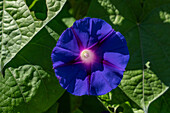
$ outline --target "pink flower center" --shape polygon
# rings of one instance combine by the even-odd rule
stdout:
[[[80,53],[80,57],[83,63],[90,64],[94,62],[95,55],[94,55],[93,51],[86,49],[84,50]]]

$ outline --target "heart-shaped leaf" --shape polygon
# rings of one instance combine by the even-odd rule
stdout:
[[[120,31],[126,38],[130,54],[130,60],[123,78],[119,87],[121,88],[123,92],[146,112],[147,112],[150,104],[151,103],[165,92],[169,88],[170,82],[169,74],[170,60],[169,58],[170,54],[170,47],[169,49],[170,41],[170,37],[169,39],[170,33],[169,31],[170,27],[170,17],[169,19],[170,11],[170,1],[168,0],[161,1],[157,0],[151,0],[143,1],[135,0],[131,1],[127,0],[94,0],[91,4],[88,14],[88,16],[94,17],[101,18],[105,20],[111,24],[116,31]],[[96,9],[99,13],[96,13]]]

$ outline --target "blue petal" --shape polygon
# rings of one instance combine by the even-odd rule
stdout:
[[[118,86],[123,76],[123,71],[121,71],[119,70],[106,65],[103,65],[103,69],[101,68],[103,70],[99,70],[97,69],[96,71],[96,67],[94,67],[92,68],[91,83],[91,87],[90,94],[93,95],[102,95],[107,93],[110,92],[110,91]]]
[[[99,59],[103,59],[113,64],[114,65],[115,65],[120,68],[125,69],[126,66],[129,60],[129,53],[126,41],[123,35],[122,35],[118,32],[116,32],[116,33],[109,36],[100,46],[96,51],[97,56],[101,58]]]
[[[71,65],[57,68],[55,69],[55,73],[57,77],[58,78],[59,78],[60,85],[69,92],[75,95],[81,96],[82,95],[88,95],[88,78],[87,74],[86,69],[82,64],[75,64]]]
[[[78,54],[77,54],[69,50],[61,48],[61,47],[56,46],[53,50],[51,56],[53,64],[53,68],[54,68],[60,65],[65,64],[72,61],[80,55]]]
[[[112,27],[107,23],[103,20],[95,18],[90,18],[89,17],[82,19],[78,20],[73,24],[73,28],[75,31],[75,32],[79,37],[82,43],[82,44],[84,47],[85,48],[89,47],[100,40],[112,30]]]
[[[70,28],[69,28],[65,30],[61,35],[57,43],[57,47],[58,46],[65,49],[69,50],[73,52],[79,53],[80,52],[77,41],[75,36]]]

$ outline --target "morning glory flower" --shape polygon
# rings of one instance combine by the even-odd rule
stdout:
[[[55,70],[55,74],[58,79],[61,86],[69,92],[74,95],[79,95],[77,96],[86,95],[102,95],[107,93],[118,86],[123,76],[124,71],[129,59],[129,54],[126,41],[123,35],[119,32],[114,31],[110,25],[103,20],[96,18],[90,18],[89,17],[75,21],[72,27],[65,30],[60,37],[57,43],[55,48],[53,50],[51,55],[53,64],[53,69]]]

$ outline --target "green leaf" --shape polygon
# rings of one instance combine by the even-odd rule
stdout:
[[[52,37],[53,37],[57,42],[59,38],[59,34],[57,33],[52,29],[48,26],[46,24],[45,28],[46,28],[48,32],[51,36]]]
[[[136,0],[132,1],[126,0],[118,0],[120,1],[112,0],[93,0],[91,3],[90,8],[88,12],[88,16],[93,17],[101,18],[105,20],[112,25],[115,30],[121,32],[126,38],[130,54],[130,60],[126,69],[127,70],[124,74],[123,80],[121,82],[120,87],[125,94],[138,105],[146,112],[148,112],[148,108],[151,103],[164,93],[169,88],[170,82],[169,74],[170,60],[169,58],[170,54],[170,47],[169,49],[170,41],[170,37],[169,39],[170,33],[169,31],[170,27],[170,17],[169,19],[170,11],[170,1],[168,0],[161,1],[157,0],[152,0],[142,1]],[[96,11],[101,12],[96,14]]]
[[[10,68],[11,67],[17,68],[22,65],[38,65],[42,67],[44,71],[48,73],[50,76],[47,80],[51,82],[44,85],[49,87],[47,91],[50,95],[50,98],[46,98],[47,100],[42,99],[46,97],[46,94],[42,88],[39,88],[40,91],[35,94],[38,95],[34,97],[34,99],[29,100],[34,102],[23,103],[20,103],[20,104],[15,111],[22,111],[27,113],[27,109],[24,107],[20,107],[20,106],[24,106],[24,104],[28,104],[27,105],[26,107],[31,107],[35,104],[34,101],[35,100],[41,100],[38,102],[42,104],[36,105],[36,106],[41,108],[42,110],[41,106],[42,106],[44,111],[48,109],[55,103],[64,92],[65,90],[60,86],[56,77],[55,76],[53,68],[52,70],[51,53],[53,48],[56,44],[56,42],[50,35],[46,29],[47,28],[43,28],[29,43],[29,44],[26,45],[22,51],[20,51],[6,67],[6,68]],[[12,107],[11,109],[13,109]]]
[[[5,24],[2,20],[1,25],[8,25],[10,29],[5,28],[0,30],[2,34],[1,37],[1,45],[2,47],[7,46],[2,51],[1,47],[1,54],[3,51],[9,51],[9,52],[0,56],[5,59],[1,59],[2,63],[5,61],[5,66],[3,63],[3,74],[5,78],[1,76],[0,80],[0,84],[4,84],[4,86],[0,91],[3,95],[0,94],[0,112],[17,112],[28,113],[35,112],[40,113],[44,112],[50,108],[61,96],[65,90],[60,86],[52,68],[51,56],[52,48],[56,45],[56,41],[51,37],[45,26],[47,24],[59,13],[65,2],[65,0],[57,0],[53,1],[49,0],[46,0],[47,12],[47,17],[44,21],[38,20],[34,17],[34,13],[30,13],[25,3],[24,0],[18,0],[15,2],[12,1],[8,2],[5,0],[1,3],[7,3],[5,4],[1,4],[5,9],[0,14],[2,14],[1,19],[5,20],[9,19],[8,17],[4,18],[3,12],[7,12],[8,8],[11,15],[11,18],[16,22],[19,22],[14,24],[19,26],[17,28],[13,27],[10,21]],[[7,86],[9,85],[4,83],[6,79],[10,83],[15,83],[14,79],[10,79],[10,82],[8,79],[10,75],[5,71],[11,69],[13,69],[16,74],[20,74],[17,82],[24,88],[21,90],[32,93],[30,95],[26,95],[28,99],[24,102],[23,97],[18,91],[14,96],[15,90],[16,90],[14,86]],[[38,67],[39,70],[28,73],[22,71],[25,66],[30,66],[30,68],[34,67]],[[36,77],[34,78],[31,78],[33,74],[37,73],[39,72],[44,78],[41,79]],[[38,84],[39,85],[29,86],[32,82],[31,80],[33,79],[33,83],[36,78],[39,79]],[[4,40],[9,43],[11,39],[10,45],[12,49],[8,49],[8,44],[3,45]],[[16,51],[10,57],[10,51],[15,48]],[[26,35],[29,34],[30,30],[35,32],[29,36]],[[6,87],[12,90],[3,92]],[[30,79],[22,79],[26,76],[30,77]],[[25,41],[21,45],[15,42],[20,42]],[[4,29],[10,33],[4,34]],[[31,20],[31,26],[27,25]],[[5,98],[4,99],[4,94],[8,93]],[[19,5],[23,5],[24,3],[24,7],[20,7]],[[31,18],[26,18],[26,15]],[[53,36],[54,32],[50,34]],[[16,14],[15,7],[17,11],[18,10]],[[23,11],[25,7],[26,11]],[[18,33],[20,37],[18,39]],[[12,94],[13,98],[10,98]],[[19,98],[16,102],[15,100]],[[11,5],[7,7],[7,5]],[[24,13],[20,13],[22,11]],[[17,73],[15,71],[17,69]]]
[[[35,21],[28,8],[24,0],[1,0],[0,3],[0,42],[1,40],[0,47],[0,71],[2,71],[5,65],[6,65],[15,57],[17,53],[21,50],[29,43],[31,39],[33,39],[38,32],[52,19],[59,13],[66,0],[46,0],[47,12],[47,18],[43,21]]]
[[[57,82],[54,78],[54,80],[50,78],[50,75],[43,70],[40,66],[26,65],[16,68],[12,68],[12,67],[5,70],[5,78],[2,78],[2,76],[0,76],[0,102],[0,112],[17,112],[28,113],[35,112],[40,113],[46,111],[50,105],[49,106],[50,101],[54,98],[59,98],[63,92],[59,87],[53,87],[53,90],[51,90],[51,87],[56,84],[54,84],[54,81]],[[57,89],[57,93],[54,95],[53,91],[55,93]],[[43,95],[41,94],[42,92],[43,94]]]
[[[124,78],[121,83],[120,87],[126,92],[126,94],[140,106],[141,106],[144,110],[148,108],[145,108],[145,106],[148,107],[151,102],[155,99],[159,97],[161,95],[167,90],[167,86],[164,85],[152,71],[148,69],[149,70],[144,70],[144,73],[142,70],[130,71],[126,71],[124,74]],[[143,72],[145,77],[143,79]]]

